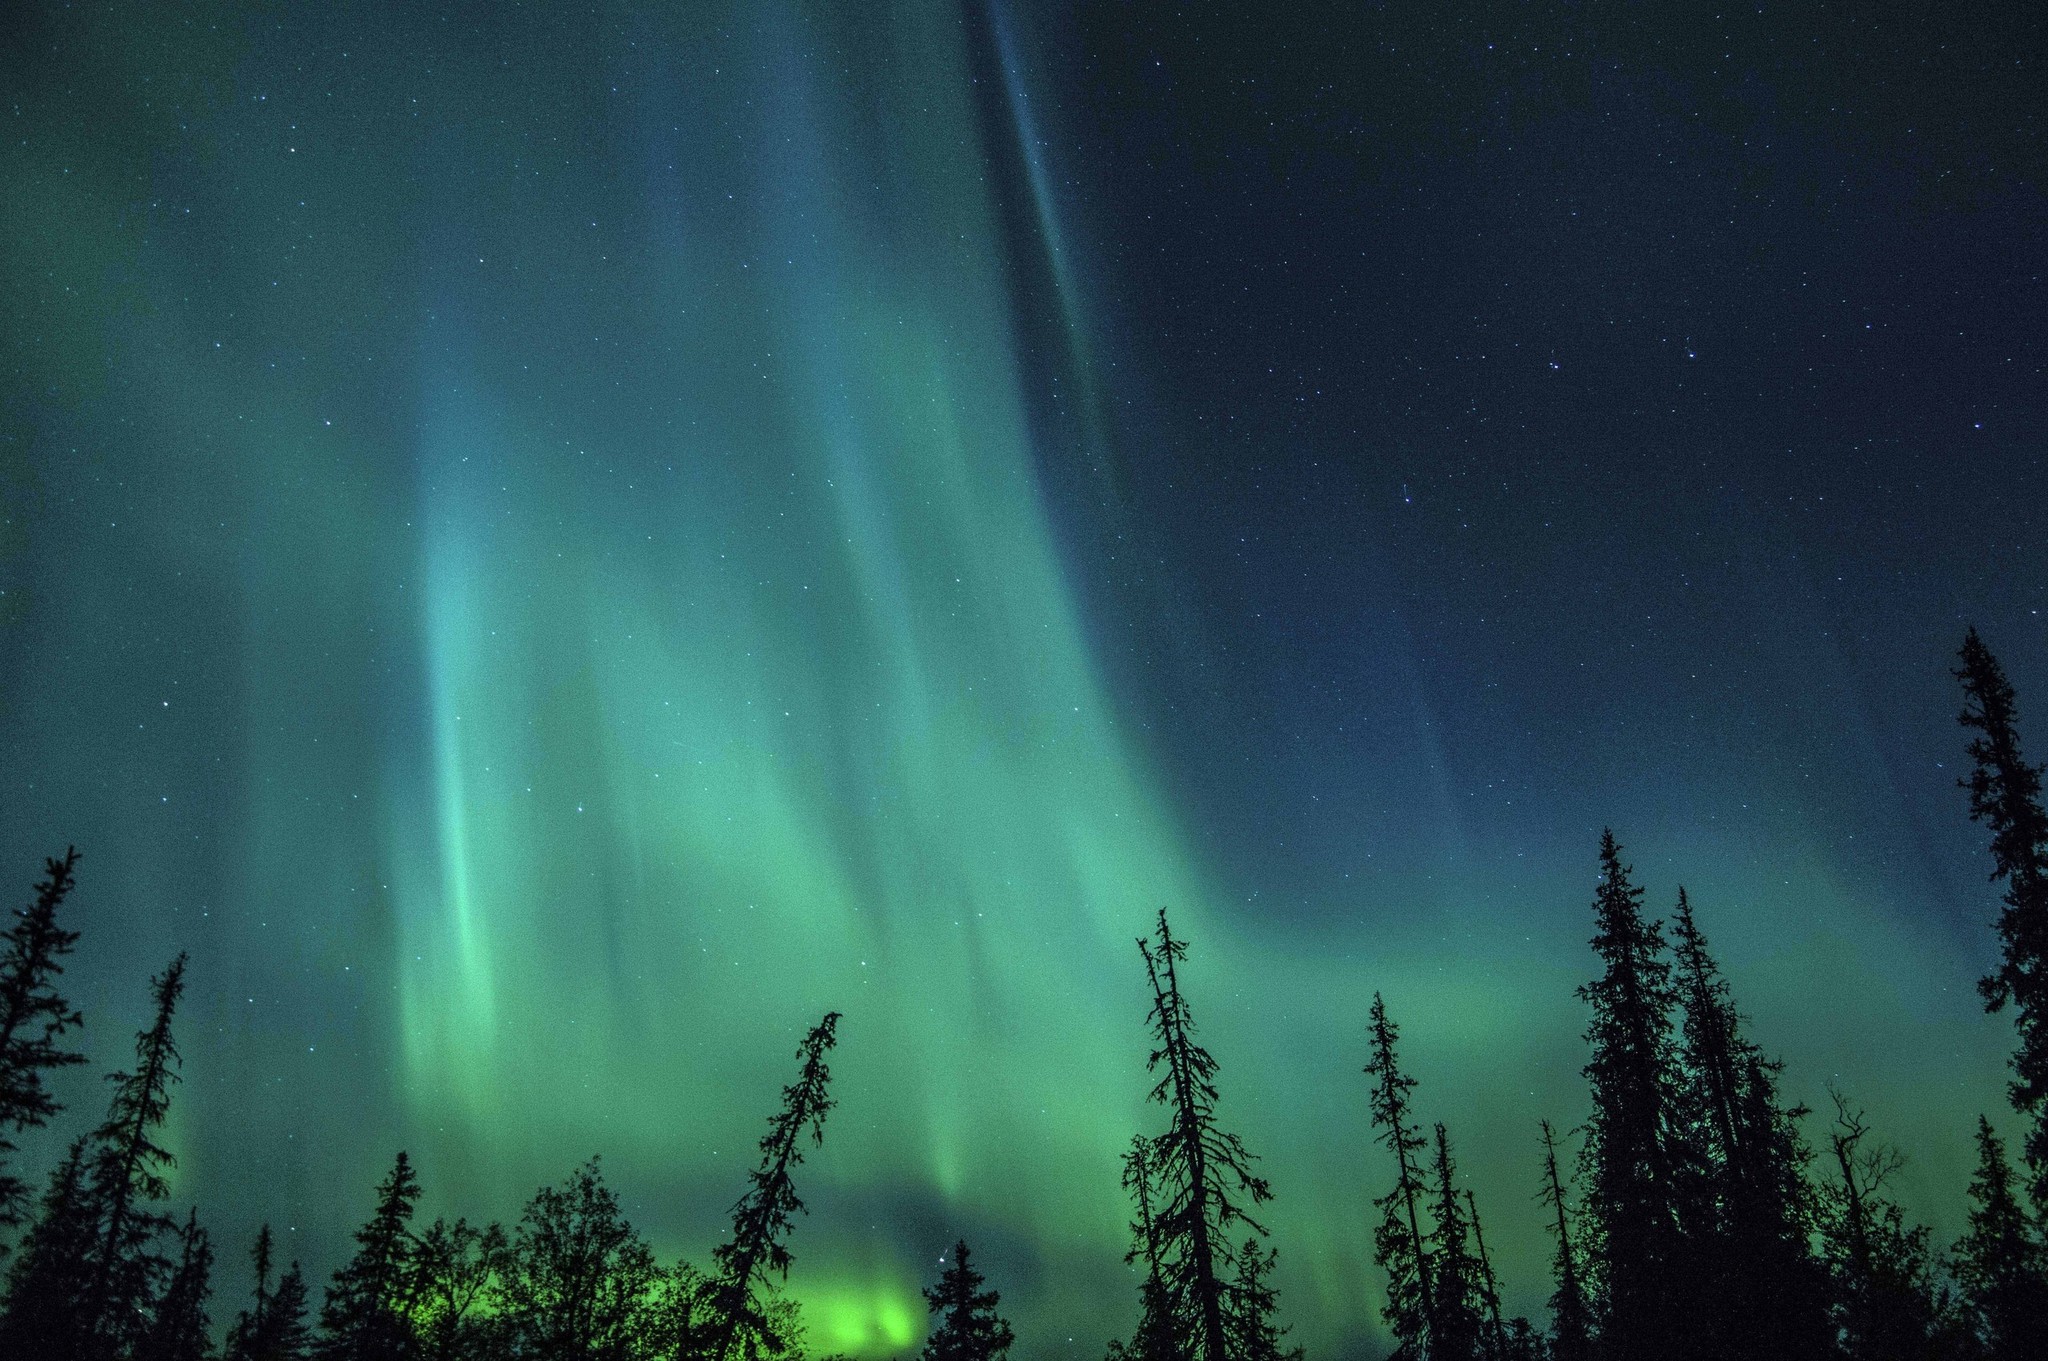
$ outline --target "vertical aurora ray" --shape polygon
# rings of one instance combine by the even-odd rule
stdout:
[[[1000,251],[956,26],[939,6],[876,28],[790,12],[762,23],[750,58],[773,75],[736,134],[737,155],[690,136],[665,149],[705,181],[744,184],[751,207],[716,229],[657,224],[650,252],[669,296],[642,300],[650,348],[666,337],[691,359],[637,380],[672,417],[615,417],[563,440],[525,394],[427,361],[421,380],[420,632],[432,753],[398,807],[432,816],[394,880],[407,1105],[501,1196],[517,1193],[571,1149],[602,1148],[623,1177],[660,1167],[699,1203],[669,1229],[701,1242],[786,1067],[790,1037],[828,1006],[847,1011],[838,1085],[844,1103],[810,1177],[819,1211],[804,1227],[797,1288],[831,1348],[899,1349],[921,1331],[921,1257],[859,1207],[910,1196],[936,1214],[1054,1254],[1050,1275],[1090,1270],[1120,1292],[1123,1209],[1112,1188],[1143,1083],[1132,940],[1161,901],[1200,921],[1202,896],[1164,800],[1123,742],[1058,562],[1026,436]],[[806,53],[821,42],[858,52],[854,77]]]
[[[843,1008],[834,1113],[793,1245],[814,1351],[900,1357],[918,1341],[937,1254],[964,1233],[1004,1294],[1026,1358],[1097,1357],[1134,1316],[1116,1159],[1144,1109],[1145,989],[1132,940],[1165,903],[1194,947],[1186,977],[1233,1127],[1266,1160],[1285,1316],[1318,1358],[1377,1351],[1362,1027],[1372,991],[1386,992],[1429,1118],[1450,1125],[1517,1310],[1540,1310],[1547,1242],[1533,1211],[1535,1118],[1578,1123],[1593,844],[1611,819],[1658,906],[1686,882],[1764,1043],[1809,1105],[1835,1074],[1911,1157],[1905,1191],[1941,1238],[1958,1227],[1971,1111],[1998,1109],[2010,1028],[1970,992],[1990,950],[1979,831],[1961,815],[1945,651],[1963,607],[2032,619],[2021,575],[1985,594],[1967,495],[1879,454],[1894,488],[1726,518],[1695,480],[1632,464],[1667,303],[1592,343],[1554,326],[1589,296],[1685,295],[1696,256],[1757,310],[1755,361],[1775,367],[1840,318],[1786,311],[1772,274],[1690,196],[1715,179],[1585,129],[1513,172],[1488,149],[1413,154],[1433,114],[1391,46],[1299,91],[1265,76],[1307,70],[1285,14],[1240,57],[1215,26],[1114,8],[982,3],[523,6],[465,28],[427,6],[224,7],[218,29],[136,0],[30,9],[34,41],[0,53],[20,131],[0,148],[0,287],[14,344],[0,417],[0,829],[18,870],[68,839],[86,850],[76,983],[94,1066],[126,1051],[145,978],[178,948],[194,955],[177,1183],[235,1261],[259,1222],[294,1225],[310,1274],[333,1269],[394,1146],[418,1157],[432,1213],[503,1218],[592,1153],[662,1253],[704,1260],[806,1025]],[[1715,352],[1704,346],[1670,412],[1716,435],[1696,466],[1775,488],[1814,395],[1690,406]],[[1674,253],[1646,266],[1615,227],[1669,211]],[[1532,209],[1564,184],[1589,197],[1567,227]],[[1827,231],[1890,232],[1886,214],[1827,214]],[[69,1116],[103,1099],[81,1071]]]
[[[1080,346],[1085,334],[1077,285],[1051,182],[1053,176],[1044,151],[1044,135],[1031,104],[1022,51],[1015,30],[1015,21],[1003,0],[988,0],[987,15],[1003,87],[1004,103],[1014,130],[1017,153],[1022,163],[1043,248],[1052,270],[1062,318],[1071,342]]]
[[[1422,685],[1405,675],[1426,752],[1436,846],[1312,949],[1217,901],[1175,803],[1120,729],[1054,544],[1020,383],[1012,282],[982,137],[1013,135],[1044,254],[1091,447],[1105,440],[1096,375],[1013,18],[988,10],[1010,128],[977,121],[964,27],[940,4],[867,25],[800,8],[765,11],[724,52],[743,101],[680,69],[615,130],[649,181],[631,231],[570,217],[530,225],[533,244],[602,234],[623,265],[524,292],[551,262],[514,233],[476,252],[511,263],[495,280],[451,268],[421,348],[415,514],[422,715],[390,757],[402,1102],[460,1200],[504,1206],[599,1149],[667,1250],[703,1254],[803,1027],[829,1006],[847,1012],[830,1137],[809,1168],[795,1282],[820,1348],[886,1356],[915,1343],[931,1256],[957,1233],[988,1240],[1024,1336],[1061,1351],[1072,1319],[1103,1320],[1071,1345],[1091,1355],[1131,1308],[1116,1160],[1143,1110],[1143,991],[1131,942],[1163,902],[1197,946],[1191,976],[1234,1122],[1274,1171],[1283,1286],[1302,1341],[1324,1346],[1371,1329],[1357,1062],[1341,1038],[1376,986],[1398,1007],[1421,1072],[1474,1075],[1432,1092],[1493,1208],[1489,1238],[1514,1258],[1541,1260],[1537,1229],[1509,1211],[1526,1141],[1500,1122],[1494,1093],[1532,1070],[1573,1081],[1576,965],[1532,975],[1505,937],[1433,926],[1466,895],[1516,911],[1512,869],[1446,882],[1432,867],[1475,859]],[[544,339],[493,343],[485,317],[523,307]],[[1570,959],[1584,934],[1568,903],[1546,929]]]

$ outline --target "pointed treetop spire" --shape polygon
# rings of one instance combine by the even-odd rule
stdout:
[[[1970,816],[1991,828],[1992,881],[2006,884],[1997,926],[2001,944],[2001,963],[1978,984],[1990,1011],[2012,1005],[2019,1038],[2011,1062],[2014,1077],[2009,1090],[2014,1108],[2031,1123],[2022,1142],[2022,1154],[2032,1173],[2031,1191],[2037,1211],[2048,1214],[2048,812],[2041,803],[2042,768],[2025,760],[2020,744],[2016,695],[2000,664],[1972,626],[1958,654],[1961,665],[1954,673],[1966,693],[1959,723],[1976,734],[1966,746],[1975,768],[1958,782],[1970,795]]]

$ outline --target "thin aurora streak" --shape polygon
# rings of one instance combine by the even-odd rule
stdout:
[[[1543,431],[1565,454],[1471,453],[1510,421],[1431,440],[1409,407],[1480,405],[1402,319],[1368,344],[1311,310],[1400,315],[1434,279],[1430,312],[1477,316],[1483,266],[1391,216],[1447,195],[1429,154],[1354,176],[1386,214],[1342,247],[1376,271],[1355,289],[1306,283],[1233,332],[1265,283],[1216,276],[1221,322],[1196,324],[1150,270],[1198,277],[1237,220],[1162,264],[1115,182],[1234,187],[1202,126],[1174,123],[1161,150],[1074,93],[1095,11],[918,0],[877,21],[801,3],[507,16],[497,28],[366,4],[203,33],[133,10],[37,19],[53,56],[21,85],[38,130],[7,150],[3,275],[20,356],[7,383],[4,736],[9,865],[75,839],[86,852],[79,985],[96,1063],[135,1021],[141,979],[180,945],[194,950],[189,1065],[171,1141],[228,1258],[262,1219],[294,1226],[310,1269],[326,1270],[393,1147],[414,1151],[432,1211],[498,1217],[593,1153],[663,1253],[706,1254],[801,1028],[840,1007],[839,1110],[807,1174],[794,1280],[818,1349],[893,1356],[918,1338],[933,1258],[963,1234],[1004,1295],[1028,1357],[1097,1355],[1135,1311],[1116,1159],[1144,1112],[1142,977],[1132,941],[1163,902],[1194,945],[1188,980],[1234,1126],[1266,1161],[1285,1315],[1315,1356],[1371,1353],[1378,1285],[1368,1263],[1362,1021],[1377,988],[1404,1027],[1424,1109],[1452,1126],[1519,1311],[1544,1295],[1534,1120],[1575,1121],[1593,842],[1613,820],[1661,911],[1686,883],[1750,1013],[1808,1102],[1838,1077],[1913,1157],[1908,1197],[1944,1231],[1967,1165],[1966,1128],[1927,1097],[1995,1109],[2007,1031],[1969,993],[1987,952],[1972,835],[1954,795],[1946,654],[1970,611],[2040,695],[2026,573],[1887,557],[1915,526],[1857,540],[1868,596],[1831,596],[1844,531],[1790,518],[1774,430],[1748,480],[1622,469],[1637,522],[1696,495],[1695,550],[1601,524],[1575,479],[1580,408]],[[1298,378],[1293,345],[1365,349],[1364,378]],[[1671,395],[1633,369],[1587,411],[1648,409]],[[1208,359],[1277,377],[1224,415]],[[1372,383],[1361,417],[1315,426],[1321,391]],[[1613,358],[1564,323],[1522,355]],[[1275,154],[1271,191],[1333,171]],[[1473,543],[1526,502],[1550,524]],[[1633,226],[1578,256],[1646,250]],[[1661,358],[1662,315],[1624,342]],[[1501,355],[1499,331],[1439,347]],[[1591,615],[1663,629],[1615,639]],[[1363,491],[1319,471],[1353,460]]]

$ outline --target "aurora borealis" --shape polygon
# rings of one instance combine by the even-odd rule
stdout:
[[[2022,10],[1866,29],[1821,7],[1645,26],[1575,8],[1311,5],[1286,15],[990,0],[757,4],[33,6],[7,20],[0,181],[0,843],[19,892],[67,841],[83,850],[70,972],[95,1065],[66,1080],[75,1114],[142,1017],[145,977],[179,948],[193,952],[172,1147],[228,1262],[266,1219],[317,1275],[331,1268],[393,1149],[412,1150],[433,1212],[499,1218],[593,1153],[656,1247],[701,1259],[716,1240],[803,1029],[840,1008],[836,1111],[805,1171],[793,1280],[816,1350],[894,1357],[923,1335],[922,1283],[964,1235],[1018,1327],[1021,1359],[1094,1356],[1135,1317],[1116,1159],[1145,1110],[1144,977],[1132,942],[1163,903],[1193,945],[1185,982],[1222,1076],[1224,1118],[1265,1161],[1284,1315],[1314,1357],[1377,1355],[1362,1027],[1375,989],[1402,1023],[1426,1118],[1450,1124],[1518,1311],[1543,1300],[1535,1121],[1576,1122],[1594,845],[1611,823],[1661,911],[1684,882],[1756,1028],[1809,1105],[1837,1082],[1910,1157],[1904,1199],[1948,1233],[1978,1110],[1998,1116],[2011,1025],[1978,1005],[1994,895],[1959,790],[1952,652],[1972,621],[2003,656],[2046,752],[2043,20]]]

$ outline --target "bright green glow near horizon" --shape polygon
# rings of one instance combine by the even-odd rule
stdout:
[[[916,1287],[908,1283],[878,1283],[864,1291],[857,1286],[832,1285],[799,1292],[806,1300],[807,1343],[817,1352],[862,1355],[901,1352],[923,1336],[925,1307]]]
[[[466,1146],[500,1194],[531,1176],[522,1146],[598,1148],[626,1168],[684,1149],[718,1149],[730,1198],[801,1029],[829,1007],[845,1010],[836,1113],[811,1177],[848,1195],[901,1183],[1030,1237],[1113,1264],[1122,1251],[1124,1209],[1111,1193],[1142,1089],[1133,939],[1162,902],[1214,940],[1172,813],[1118,731],[1057,559],[1026,440],[993,211],[982,185],[963,55],[943,24],[906,25],[886,89],[906,132],[875,167],[827,162],[818,107],[848,97],[812,68],[767,116],[772,213],[756,224],[782,268],[739,283],[701,276],[680,242],[668,296],[651,303],[761,365],[739,393],[677,374],[679,419],[640,448],[582,454],[507,420],[519,398],[431,364],[424,386],[419,626],[427,650],[432,766],[400,808],[433,810],[431,842],[394,828],[403,1079],[416,1122]],[[862,1285],[806,1250],[796,1286],[833,1349],[900,1349],[922,1325],[914,1270]],[[854,213],[867,175],[888,176],[910,211],[885,230]],[[617,469],[598,498],[552,471],[567,455]],[[805,1224],[809,1241],[850,1234],[847,1225]]]
[[[801,55],[818,33],[792,20],[756,35],[758,66],[783,73],[744,104],[732,154],[697,138],[666,149],[705,183],[738,186],[734,216],[695,212],[649,226],[629,406],[582,425],[497,351],[470,365],[468,325],[431,328],[421,346],[412,611],[422,649],[422,724],[389,746],[385,852],[394,909],[400,1101],[452,1210],[509,1212],[534,1185],[597,1150],[667,1244],[698,1259],[716,1238],[803,1028],[829,1007],[845,1011],[828,1140],[805,1167],[794,1289],[818,1349],[893,1356],[923,1334],[922,1283],[955,1235],[994,1240],[989,1260],[1038,1264],[1026,1280],[1000,1280],[1031,1350],[1094,1353],[1133,1306],[1117,1160],[1145,1110],[1143,981],[1131,942],[1163,903],[1195,945],[1188,975],[1205,1037],[1224,1063],[1224,1116],[1269,1161],[1288,1318],[1319,1349],[1375,1328],[1364,1205],[1375,1184],[1353,1038],[1372,989],[1387,990],[1434,1117],[1450,1121],[1520,1309],[1539,1306],[1542,1225],[1525,1211],[1537,1115],[1574,1119],[1582,903],[1546,904],[1542,963],[1518,928],[1463,940],[1415,932],[1403,902],[1444,903],[1443,883],[1382,877],[1370,911],[1305,946],[1226,909],[1202,875],[1175,802],[1129,739],[1095,665],[1036,481],[998,231],[958,25],[936,5],[875,34],[834,33],[861,56],[846,69]],[[1784,980],[1754,1005],[1765,1031],[1846,936],[1885,936],[1855,892],[1821,863],[1786,867],[1812,936],[1788,953],[1750,953]],[[1050,246],[1068,338],[1089,351],[1067,254]],[[1755,898],[1758,883],[1697,875],[1703,914]],[[1057,235],[1040,147],[1025,145],[1039,229]],[[1515,904],[1514,867],[1504,858],[1464,890]],[[1839,980],[1834,1005],[1851,1010],[1868,977]],[[1442,829],[1458,843],[1461,814],[1443,794]],[[574,353],[550,339],[538,369]],[[1879,955],[1913,958],[1905,932]],[[602,363],[574,381],[604,392]]]
[[[582,451],[517,423],[521,398],[430,362],[423,383],[418,623],[427,651],[430,769],[402,749],[395,810],[432,809],[433,837],[392,829],[403,1088],[413,1117],[479,1194],[510,1200],[570,1150],[602,1149],[621,1177],[684,1160],[700,1239],[732,1195],[801,1029],[829,1007],[846,1011],[836,1087],[844,1100],[805,1179],[836,1212],[806,1221],[795,1288],[833,1348],[887,1352],[921,1329],[920,1265],[861,1228],[859,1207],[914,1187],[942,1222],[932,1247],[992,1225],[1050,1255],[1054,1297],[1126,1306],[1118,1159],[1144,1112],[1143,982],[1132,941],[1167,904],[1196,943],[1204,1029],[1225,1057],[1238,1121],[1255,1132],[1286,1084],[1247,1065],[1316,1046],[1319,1018],[1360,1010],[1360,983],[1343,950],[1307,959],[1241,937],[1200,880],[1172,806],[1120,729],[1062,574],[1028,447],[994,214],[982,179],[962,55],[947,24],[915,24],[899,33],[885,90],[899,135],[871,166],[820,152],[844,91],[810,67],[765,115],[764,213],[721,253],[678,242],[663,310],[696,360],[717,367],[705,336],[751,363],[737,375],[675,370],[677,416],[640,447]],[[1327,1209],[1356,1197],[1345,1165],[1315,1193],[1299,1177],[1275,1223],[1293,1223],[1289,1272],[1349,1313],[1363,1286],[1351,1217]],[[755,251],[784,265],[734,281],[692,261]],[[859,212],[867,179],[891,184],[893,223]],[[1473,996],[1452,1024],[1499,1021],[1498,1004]]]
[[[1363,1016],[1377,989],[1401,1024],[1424,1118],[1449,1124],[1517,1310],[1541,1310],[1548,1245],[1535,1206],[1535,1120],[1582,1118],[1582,982],[1598,827],[1612,818],[1657,907],[1684,881],[1793,1097],[1819,1106],[1836,1078],[1913,1159],[1901,1185],[1914,1210],[1953,1234],[1975,1110],[1998,1111],[2010,1020],[1984,1017],[1969,986],[1983,958],[1900,867],[1909,819],[1856,821],[1905,784],[1889,754],[1743,746],[1746,717],[1671,698],[1671,723],[1602,732],[1597,699],[1515,687],[1509,645],[1446,627],[1486,676],[1364,650],[1305,679],[1345,690],[1344,736],[1293,769],[1328,821],[1270,837],[1271,770],[1218,797],[1198,768],[1151,764],[1149,728],[1227,713],[1218,751],[1329,736],[1292,718],[1303,696],[1244,693],[1196,647],[1156,666],[1157,696],[1113,691],[1100,651],[1144,592],[1070,577],[1051,503],[1115,484],[1113,406],[1141,413],[1152,341],[1091,324],[1114,252],[1070,220],[1055,87],[1033,85],[1033,30],[999,11],[973,64],[959,8],[934,1],[887,8],[751,4],[507,12],[504,30],[451,36],[407,8],[306,7],[235,34],[68,10],[37,126],[0,158],[29,191],[0,195],[0,277],[28,337],[16,390],[33,429],[0,452],[8,581],[0,621],[25,624],[0,728],[34,798],[5,835],[85,846],[77,969],[95,1065],[125,1052],[141,981],[177,947],[193,950],[187,1073],[167,1139],[226,1263],[265,1219],[296,1235],[314,1275],[332,1270],[395,1146],[419,1160],[429,1213],[504,1219],[595,1152],[633,1220],[665,1256],[707,1260],[807,1025],[843,1010],[827,1137],[802,1168],[793,1278],[815,1351],[899,1357],[924,1334],[923,1286],[957,1236],[972,1243],[1018,1328],[1020,1361],[1085,1358],[1135,1319],[1117,1160],[1147,1109],[1144,976],[1132,943],[1164,904],[1193,948],[1185,977],[1203,1038],[1222,1064],[1220,1116],[1265,1161],[1284,1315],[1316,1357],[1369,1353],[1378,1332],[1367,1206],[1386,1174],[1365,1124]],[[1566,582],[1540,559],[1506,563],[1550,654],[1575,652]],[[1281,603],[1295,627],[1398,638],[1407,599],[1325,609],[1314,591]],[[1257,547],[1204,622],[1231,648],[1260,646]],[[1449,720],[1494,707],[1542,732],[1501,763]],[[1080,455],[1030,429],[1052,367]],[[1762,708],[1826,689],[1774,689],[1761,669],[1729,697]],[[1158,572],[1187,594],[1209,587],[1194,551]],[[1346,456],[1263,426],[1279,458]],[[1062,368],[1020,348],[1043,328],[1071,348]],[[1464,560],[1417,538],[1416,573]],[[69,1116],[101,1099],[84,1073]],[[1560,749],[1584,769],[1535,770]]]

